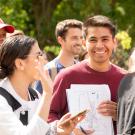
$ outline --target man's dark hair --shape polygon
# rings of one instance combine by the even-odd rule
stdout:
[[[113,23],[108,17],[100,15],[95,15],[97,16],[90,17],[84,22],[83,27],[84,37],[86,37],[88,33],[88,28],[91,27],[105,27],[109,29],[113,37],[115,36],[116,32],[116,27]]]
[[[69,29],[72,28],[78,28],[82,30],[82,25],[83,23],[82,22],[75,19],[69,19],[62,21],[57,24],[56,27],[55,32],[56,40],[58,36],[63,37],[61,38],[65,39],[66,34]]]

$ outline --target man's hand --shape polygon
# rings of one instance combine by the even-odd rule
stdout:
[[[117,119],[117,103],[116,103],[112,101],[104,101],[100,103],[97,109],[99,113],[105,116],[111,116],[114,121],[118,120]]]

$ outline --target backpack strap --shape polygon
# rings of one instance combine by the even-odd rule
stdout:
[[[51,76],[50,74],[52,80],[54,81],[55,77],[57,74],[57,68],[54,61],[53,61],[49,63],[51,64],[50,65],[51,69],[50,67],[51,72]]]
[[[55,61],[51,61],[49,64],[51,65],[49,66],[50,68],[49,67],[50,72],[50,76],[53,81],[54,81],[55,78],[58,73],[57,67]],[[74,60],[74,64],[78,63],[78,61],[76,60]]]
[[[0,88],[0,95],[1,95],[5,98],[6,98],[7,101],[10,106],[11,106],[13,111],[14,111],[21,107],[21,104],[11,95],[8,91],[1,87]]]
[[[0,88],[0,95],[1,95],[6,99],[8,103],[12,108],[13,112],[14,111],[21,107],[22,106],[9,92],[5,89],[1,87]],[[28,110],[24,111],[21,111],[20,114],[20,119],[19,117],[20,121],[24,124],[22,125],[27,125],[28,123]],[[36,99],[37,98],[39,98],[37,92],[31,88],[29,88],[29,91],[31,98],[32,101]]]
[[[28,88],[31,98],[31,100],[34,101],[35,99],[39,99],[38,95],[36,91],[30,87]]]
[[[23,124],[24,125],[28,125],[28,110],[24,110],[26,111],[22,111],[20,114],[20,120]],[[28,89],[31,97],[31,100],[34,101],[35,99],[39,99],[38,95],[36,91],[29,87]]]

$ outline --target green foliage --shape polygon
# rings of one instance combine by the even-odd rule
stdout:
[[[117,33],[116,36],[116,37],[118,41],[117,49],[115,50],[112,58],[111,61],[116,64],[120,66],[126,68],[124,69],[128,69],[128,63],[129,53],[132,46],[131,46],[132,44],[131,43],[132,39],[131,38],[126,31],[121,31]]]
[[[135,18],[133,14],[135,10],[135,1],[133,0],[63,0],[58,4],[56,9],[45,8],[46,12],[48,12],[53,11],[53,15],[50,18],[49,23],[47,23],[43,21],[42,26],[42,28],[40,32],[42,38],[43,38],[47,37],[47,43],[42,43],[45,47],[46,52],[47,50],[52,51],[57,55],[59,51],[59,47],[56,41],[54,34],[56,24],[60,21],[66,19],[70,18],[74,18],[83,21],[86,17],[99,14],[105,15],[109,17],[117,24],[118,28],[119,34],[117,35],[120,40],[119,45],[116,52],[115,53],[115,57],[113,57],[113,62],[123,67],[126,67],[127,63],[128,62],[126,62],[129,56],[129,52],[132,50],[135,39],[134,33],[135,27]],[[17,29],[21,29],[22,30],[28,35],[34,36],[39,34],[35,31],[38,26],[37,27],[35,21],[38,18],[34,18],[33,12],[32,9],[33,9],[32,4],[33,0],[0,0],[0,17],[6,22],[14,25]],[[43,19],[44,18],[39,16],[38,20],[39,19]],[[122,31],[125,29],[126,33]],[[43,0],[39,0],[40,3]],[[43,6],[44,5],[40,4],[38,5]],[[48,25],[46,27],[46,24],[50,24]],[[53,1],[56,2],[56,0]],[[47,1],[50,2],[49,0]],[[42,7],[40,8],[43,9]]]
[[[46,53],[47,52],[53,52],[55,55],[56,56],[59,54],[60,48],[59,46],[53,45],[49,46],[51,45],[46,45],[44,49]]]
[[[113,19],[115,20],[116,24],[118,24],[119,31],[123,30],[127,31],[131,38],[132,38],[132,42],[133,44],[135,41],[134,31],[135,27],[135,19],[133,15],[131,14],[133,13],[135,9],[134,4],[135,6],[135,1],[131,0],[125,0],[127,1],[119,0],[118,0],[115,5],[114,7],[113,14]],[[132,49],[133,45],[132,43],[132,47],[131,47]]]
[[[122,45],[118,44],[118,46],[116,50],[115,50],[111,59],[111,62],[117,64],[115,65],[119,65],[119,66],[124,68],[127,69],[128,69],[128,60],[130,51],[128,50],[123,50],[123,49]]]
[[[119,32],[116,36],[116,37],[119,41],[122,46],[123,49],[127,49],[127,50],[131,48],[131,43],[132,39],[131,38],[128,34],[127,32],[123,31]]]
[[[30,18],[27,12],[24,8],[23,2],[25,1],[23,0],[0,0],[0,17],[6,22],[13,25],[16,29],[19,29],[24,31],[24,33],[28,34],[26,35],[30,35],[32,36],[34,35],[33,32],[34,34],[33,30],[29,30],[31,25],[32,24],[28,24],[28,23],[30,20]],[[28,0],[27,1],[28,3]]]

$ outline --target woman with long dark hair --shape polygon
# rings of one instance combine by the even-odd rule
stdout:
[[[10,37],[5,40],[0,48],[0,79],[2,79],[0,83],[0,134],[3,135],[52,135],[56,134],[61,135],[69,135],[76,125],[83,117],[79,119],[74,119],[74,121],[71,121],[67,128],[61,125],[61,122],[70,117],[70,114],[68,114],[59,121],[52,123],[54,124],[49,124],[45,121],[47,120],[50,107],[50,103],[52,94],[52,84],[48,74],[44,71],[43,66],[42,59],[43,59],[42,55],[42,51],[40,49],[36,40],[30,37],[23,35],[16,36]],[[35,80],[40,80],[42,84],[43,88],[43,92],[42,96],[36,91],[28,87],[32,84]]]

